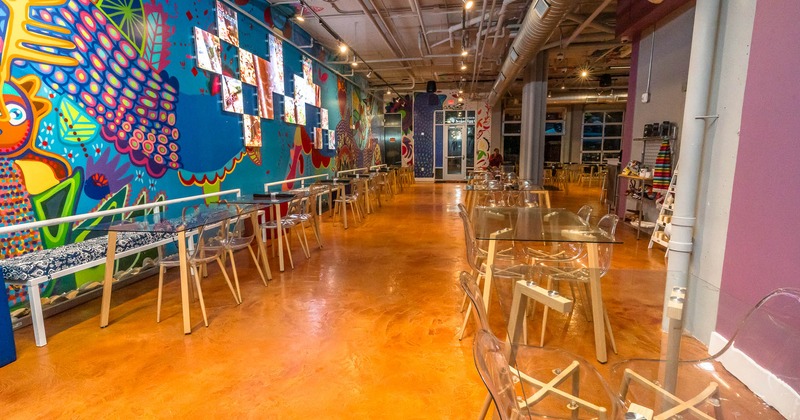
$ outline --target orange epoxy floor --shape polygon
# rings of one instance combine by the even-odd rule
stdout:
[[[274,279],[264,288],[246,254],[237,254],[244,304],[237,306],[217,269],[211,267],[203,285],[211,326],[203,327],[198,303],[192,305],[193,334],[182,335],[177,270],[169,270],[161,324],[155,321],[157,276],[114,293],[110,327],[99,329],[99,299],[47,319],[48,346],[36,348],[30,326],[15,332],[19,360],[0,369],[0,415],[4,418],[215,418],[226,417],[269,418],[475,418],[486,393],[472,361],[472,323],[463,342],[456,339],[463,315],[459,310],[463,294],[457,284],[457,273],[467,269],[461,223],[456,209],[464,184],[416,184],[392,199],[361,223],[354,223],[347,231],[325,214],[322,225],[324,249],[317,249],[310,230],[311,258],[306,259],[294,238],[293,246],[296,269],[278,273],[276,257],[271,258]],[[620,354],[609,353],[609,364],[596,366],[606,375],[612,363],[631,357],[658,357],[661,346],[660,318],[664,283],[663,248],[647,249],[647,238],[637,241],[631,228],[620,226],[617,237],[625,243],[616,247],[612,273],[603,281],[604,293]],[[545,344],[565,348],[594,361],[591,327],[578,312],[574,316],[552,315]],[[593,201],[596,215],[606,208],[598,202],[599,189],[570,186],[569,194],[553,192],[553,205],[574,209]],[[702,348],[695,344],[687,349],[700,356]]]

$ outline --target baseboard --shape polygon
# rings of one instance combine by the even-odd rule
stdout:
[[[414,179],[416,180],[414,181],[419,182],[431,183],[435,182],[435,179],[433,178],[422,178],[418,177]]]
[[[761,366],[739,349],[731,346],[719,360],[731,374],[735,376],[768,404],[772,406],[788,419],[800,419],[800,395],[794,389],[772,373]],[[728,340],[716,332],[712,332],[709,345],[709,354],[715,354],[726,344]]]

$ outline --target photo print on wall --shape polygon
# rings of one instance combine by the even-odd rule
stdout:
[[[216,2],[217,16],[218,34],[221,39],[237,47],[239,46],[239,40],[238,17],[235,11],[219,1]]]
[[[244,104],[243,105],[242,86],[242,82],[238,80],[222,75],[222,93],[223,109],[228,112],[243,114]]]
[[[327,109],[321,108],[320,109],[320,126],[321,128],[326,130],[329,128],[328,111]]]
[[[296,124],[295,113],[295,103],[293,98],[284,96],[284,115],[283,117],[285,122],[287,123]]]
[[[262,142],[261,119],[257,116],[243,115],[243,134],[245,147],[262,147]]]
[[[284,82],[283,55],[282,42],[273,35],[269,33],[270,65],[270,73],[272,88],[273,92],[281,95],[285,95]]]
[[[272,119],[274,118],[273,92],[270,82],[270,75],[269,62],[259,57],[255,57],[256,61],[257,87],[259,115],[261,118]]]
[[[314,147],[317,149],[322,149],[323,147],[323,132],[321,128],[315,128],[314,131]]]
[[[335,150],[336,146],[336,141],[335,132],[334,130],[330,130],[329,132],[328,130],[328,148],[331,150]]]
[[[301,125],[306,125],[307,118],[306,117],[306,111],[305,109],[306,105],[302,99],[302,97],[298,97],[298,95],[296,92],[294,103],[295,101],[296,117],[296,124]]]
[[[245,50],[241,49],[239,51],[239,64],[240,80],[245,83],[252,85],[256,85],[257,83],[256,79],[255,58],[253,54]]]
[[[195,49],[198,68],[219,74],[222,74],[221,57],[221,50],[220,41],[218,37],[199,28],[194,27]]]
[[[303,78],[305,79],[308,84],[313,84],[313,68],[312,61],[310,57],[303,56],[302,59]]]

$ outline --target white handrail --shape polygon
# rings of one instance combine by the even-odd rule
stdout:
[[[369,167],[370,170],[375,169],[383,168],[384,167],[388,167],[388,164],[381,164],[379,165],[374,165]]]
[[[360,171],[367,171],[371,168],[365,167],[363,168],[358,168],[346,170],[338,171],[337,173],[337,177],[343,174],[352,172],[354,173]]]
[[[230,194],[242,195],[239,188],[211,193],[184,197],[158,202],[149,203],[109,210],[86,213],[70,216],[27,223],[16,225],[0,227],[0,234],[40,228],[43,227],[86,220],[88,219],[153,208],[183,202]]]
[[[305,180],[312,179],[323,178],[328,179],[330,174],[322,174],[318,175],[287,179],[286,180],[267,183],[264,184],[264,191],[269,192],[269,186],[281,185],[298,181],[302,182],[301,183],[301,188],[305,188]]]

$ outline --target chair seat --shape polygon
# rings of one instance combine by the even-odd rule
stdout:
[[[108,240],[107,236],[102,236],[80,242],[33,252],[17,257],[0,261],[0,265],[3,269],[6,283],[13,284],[22,284],[31,280],[43,277],[49,277],[54,274],[68,269],[77,266],[97,261],[98,265],[106,260]],[[142,247],[154,242],[173,237],[174,234],[158,232],[124,232],[117,235],[116,253],[119,253]]]

